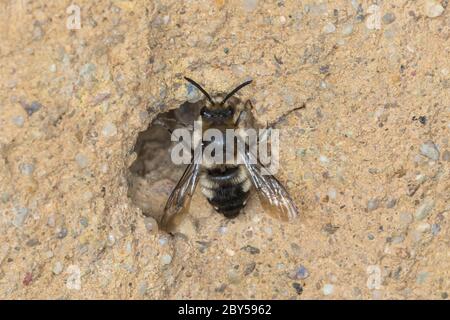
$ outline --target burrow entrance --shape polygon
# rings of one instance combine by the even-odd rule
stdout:
[[[171,160],[170,156],[173,145],[168,128],[172,130],[176,128],[192,125],[199,113],[200,106],[200,102],[194,103],[185,102],[179,108],[158,114],[146,130],[139,134],[134,149],[137,155],[136,159],[129,168],[128,181],[128,195],[134,204],[140,208],[145,216],[149,216],[155,218],[159,223],[163,214],[165,204],[170,194],[185,170],[185,165],[175,165]]]

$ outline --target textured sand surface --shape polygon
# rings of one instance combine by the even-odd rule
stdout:
[[[69,30],[66,25],[72,13],[66,11],[71,1],[5,1],[0,6],[0,298],[52,298],[189,299],[193,298],[362,299],[447,299],[450,288],[450,57],[450,9],[446,0],[395,1],[269,1],[253,0],[178,1],[74,0],[81,10],[81,29]],[[189,215],[174,238],[157,229],[154,219],[143,216],[142,209],[157,217],[179,175],[179,170],[168,169],[163,160],[150,163],[150,176],[138,177],[128,169],[136,160],[135,146],[139,133],[145,131],[155,116],[201,96],[184,82],[183,75],[194,78],[212,92],[227,91],[249,77],[255,81],[241,92],[241,97],[253,101],[259,123],[276,122],[281,132],[281,168],[278,175],[302,211],[293,223],[282,223],[267,216],[254,196],[248,204],[243,215],[229,222],[214,211],[197,191]],[[164,158],[164,151],[154,151],[147,156]]]

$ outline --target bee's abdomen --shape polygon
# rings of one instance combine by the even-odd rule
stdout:
[[[245,205],[248,197],[251,184],[245,171],[241,166],[223,166],[225,167],[207,169],[202,176],[200,181],[203,193],[215,210],[225,215],[225,217],[230,218],[236,217]]]

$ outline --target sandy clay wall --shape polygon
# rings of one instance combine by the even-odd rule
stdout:
[[[69,1],[3,1],[0,7],[0,298],[100,298],[145,299],[170,298],[385,299],[448,298],[450,265],[449,236],[450,186],[450,9],[446,0],[390,1],[296,1],[226,0],[174,1],[83,0]],[[230,222],[215,212],[198,191],[194,197],[189,215],[173,237],[158,229],[157,219],[181,172],[166,159],[168,147],[153,141],[159,134],[144,132],[157,115],[199,98],[200,94],[182,78],[189,75],[213,92],[227,91],[249,77],[255,81],[239,95],[253,102],[258,123],[274,122],[281,131],[281,167],[278,176],[300,208],[300,217],[291,223],[282,223],[265,214],[256,196],[252,196],[243,214]],[[77,26],[77,7],[81,18]]]

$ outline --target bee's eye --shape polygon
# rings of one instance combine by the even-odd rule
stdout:
[[[229,107],[227,109],[227,115],[230,116],[234,114],[234,109],[235,108]]]

